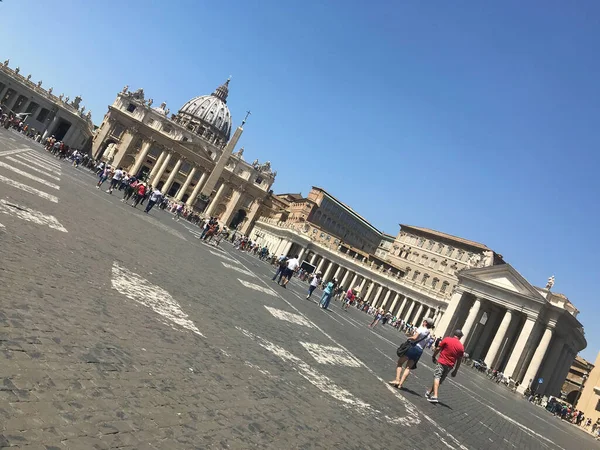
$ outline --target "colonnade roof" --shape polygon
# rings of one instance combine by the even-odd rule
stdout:
[[[400,224],[401,230],[406,229],[414,230],[423,233],[429,234],[436,237],[453,241],[462,244],[478,248],[482,250],[492,250],[484,244],[466,239],[456,236],[435,230],[427,228],[404,224]]]

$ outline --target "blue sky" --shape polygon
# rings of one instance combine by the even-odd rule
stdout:
[[[270,1],[250,2],[148,1],[6,0],[0,4],[4,42],[0,55],[58,93],[81,95],[97,124],[122,86],[144,87],[147,96],[176,110],[189,98],[210,92],[232,74],[229,103],[236,125],[248,109],[253,110],[241,142],[247,160],[269,160],[278,172],[275,191],[307,193],[312,185],[322,186],[361,213],[382,230],[396,235],[399,222],[428,227],[485,243],[506,257],[531,283],[543,286],[550,275],[556,274],[555,290],[566,294],[580,310],[589,345],[583,356],[593,361],[600,347],[599,311],[596,291],[600,278],[596,258],[600,253],[598,199],[600,88],[600,2],[582,1],[569,4],[561,1],[445,2]]]

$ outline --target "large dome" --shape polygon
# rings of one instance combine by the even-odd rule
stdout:
[[[208,140],[217,144],[224,144],[229,140],[231,129],[231,114],[226,104],[227,100],[229,79],[224,84],[218,87],[213,94],[196,97],[190,100],[183,105],[176,116],[175,120],[185,126],[190,130]]]

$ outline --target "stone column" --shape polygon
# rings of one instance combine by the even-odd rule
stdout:
[[[448,329],[450,326],[453,318],[462,300],[463,293],[458,291],[453,294],[445,312],[439,321],[437,327],[437,331],[436,335],[443,337],[454,331]]]
[[[404,322],[409,322],[409,318],[411,317],[414,307],[416,304],[416,302],[412,300],[411,299],[411,304],[407,311],[407,312],[403,318]]]
[[[151,184],[155,187],[157,186],[165,171],[172,156],[172,152],[167,152],[167,153],[161,165],[158,169],[154,175],[152,179],[149,179],[150,184]]]
[[[378,304],[379,298],[383,290],[383,286],[379,285],[373,300],[372,305],[378,307]]]
[[[474,303],[470,310],[467,318],[462,328],[463,336],[460,341],[464,344],[468,337],[470,332],[474,325],[478,315],[481,304],[480,298],[476,298]]]
[[[423,320],[429,317],[430,307],[426,305],[425,304],[424,309],[422,314]]]
[[[289,241],[285,246],[283,250],[283,254],[286,256],[288,255],[293,245],[293,242]]]
[[[255,223],[258,214],[261,209],[261,207],[263,200],[260,198],[255,198],[252,203],[248,214],[244,222],[241,230],[244,234],[249,235]]]
[[[133,166],[130,171],[132,175],[137,177],[138,173],[142,166],[152,146],[153,142],[152,140],[148,140],[144,139],[142,147],[136,158]]]
[[[177,175],[182,164],[185,160],[184,158],[180,158],[176,163],[163,187],[161,190],[166,196],[168,192],[169,191]]]
[[[147,181],[150,182],[156,174],[161,167],[168,153],[165,149],[165,151],[162,151],[158,158],[156,159],[154,164],[149,174],[148,173]]]
[[[389,288],[385,295],[381,306],[383,308],[385,308],[392,292]]]
[[[366,284],[367,280],[367,277],[363,277],[363,279],[359,287],[359,292],[361,292],[362,293]]]
[[[355,273],[355,274],[351,282],[349,287],[351,288],[356,287],[356,284],[358,280],[359,275],[357,274],[359,273]]]
[[[514,380],[515,370],[516,368],[528,341],[531,333],[535,324],[535,319],[528,317],[527,318],[511,353],[507,364],[504,370],[504,374],[508,377],[512,377]]]
[[[557,335],[555,337],[548,350],[548,355],[544,364],[542,373],[539,376],[544,378],[544,381],[540,387],[539,384],[536,392],[542,394],[547,393],[553,395],[553,392],[550,391],[552,384],[552,379],[556,369],[559,358],[561,356],[561,352],[563,348],[563,340]]]
[[[51,122],[46,128],[43,134],[42,139],[43,140],[52,134],[52,130],[56,127],[57,124],[60,119],[58,112],[56,112]]]
[[[216,194],[208,207],[205,212],[205,216],[206,215],[210,217],[213,216],[214,213],[221,199],[224,194],[227,184],[223,181],[218,189]]]
[[[437,329],[438,324],[441,319],[443,315],[443,313],[441,309],[439,310],[438,310],[434,318],[434,325]]]
[[[562,375],[561,370],[567,360],[568,356],[569,348],[567,343],[561,343],[556,350],[557,355],[557,360],[552,370],[552,374],[549,380],[545,381],[547,383],[547,387],[546,392],[552,395],[560,394],[561,389],[564,378],[560,376]]]
[[[375,282],[371,282],[369,285],[369,286],[366,293],[363,298],[364,301],[368,302],[374,288],[376,284]]]
[[[340,285],[345,288],[348,289],[347,285],[346,283],[347,279],[351,273],[351,271],[349,270],[347,270],[346,273],[345,273]]]
[[[305,253],[307,249],[304,247],[302,247],[298,255],[298,258],[299,262],[302,262]]]
[[[232,220],[234,215],[236,214],[239,207],[240,202],[244,193],[244,188],[242,187],[239,189],[234,189],[231,197],[227,205],[226,211],[221,219],[226,225]]]
[[[326,261],[326,260],[323,256],[320,261],[318,265],[317,264],[316,272],[322,272],[323,267]]]
[[[394,310],[397,303],[399,299],[400,294],[399,293],[395,293],[395,296],[393,301],[389,309],[389,310],[394,317]]]
[[[112,131],[114,127],[115,121],[114,119],[109,117],[105,123],[101,127],[99,131],[93,136],[92,147],[92,156],[97,159],[99,152],[105,140],[109,135]]]
[[[405,307],[408,300],[408,297],[404,295],[403,297],[404,297],[402,302],[396,314],[397,317],[401,319],[403,318],[400,316]]]
[[[126,131],[123,137],[117,147],[118,149],[115,155],[112,163],[109,164],[114,167],[120,167],[122,161],[124,157],[131,147],[136,136],[137,130],[133,128]]]
[[[343,268],[342,266],[338,266],[338,267],[334,274],[334,278],[338,279],[339,281],[339,277]]]
[[[501,346],[504,340],[512,318],[512,314],[511,310],[507,309],[505,313],[502,321],[497,331],[489,348],[485,358],[485,362],[489,368],[493,368],[496,357]]]
[[[187,190],[197,170],[198,169],[194,166],[189,173],[183,185],[179,190],[177,193],[175,198],[177,201],[181,201]]]
[[[531,381],[535,382],[538,372],[546,354],[549,345],[553,335],[553,330],[550,325],[546,325],[546,328],[530,362],[522,382],[518,389],[518,391],[522,393],[530,385]]]
[[[330,278],[330,276],[334,266],[334,263],[330,261],[325,271],[323,276],[323,280],[328,281]]]
[[[417,322],[420,316],[424,306],[422,303],[420,303],[416,313],[412,318],[410,321],[413,325],[418,326],[421,324]]]
[[[207,172],[203,172],[200,178],[194,188],[192,193],[188,199],[186,203],[186,205],[190,206],[194,205],[198,196],[203,183],[206,180],[207,176]]]

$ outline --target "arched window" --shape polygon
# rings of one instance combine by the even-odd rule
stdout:
[[[433,288],[431,289],[435,289],[438,283],[439,283],[439,279],[437,278],[433,278],[431,287]]]
[[[445,281],[444,281],[441,287],[440,293],[444,293],[446,292],[449,285],[449,282]]]
[[[418,277],[420,274],[420,272],[419,271],[415,271],[413,274],[412,279],[412,281],[416,281]]]

